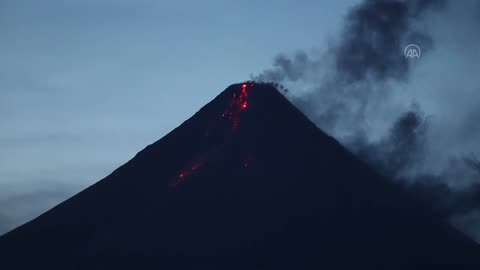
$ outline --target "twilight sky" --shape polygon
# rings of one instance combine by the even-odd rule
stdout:
[[[230,84],[248,79],[250,74],[257,73],[270,66],[275,55],[281,52],[293,52],[298,49],[324,48],[333,34],[339,30],[340,23],[350,7],[358,2],[354,0],[317,1],[223,1],[85,0],[0,0],[0,234],[20,225],[102,178],[127,161],[136,153],[180,124]]]

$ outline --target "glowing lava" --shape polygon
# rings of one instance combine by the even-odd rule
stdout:
[[[244,169],[245,167],[245,169],[249,167],[254,159],[253,156],[249,156],[244,159],[243,160],[241,164]]]
[[[222,114],[222,117],[227,119],[232,122],[232,125],[234,130],[238,128],[240,120],[240,113],[248,108],[248,84],[245,83],[241,85],[241,89],[240,93],[234,93],[231,101],[229,106],[226,111]],[[253,82],[252,84],[251,82],[250,86],[254,86]]]
[[[182,182],[183,182],[186,177],[191,175],[196,171],[202,167],[205,163],[207,158],[207,156],[200,158],[200,160],[193,165],[188,169],[182,172],[178,175],[177,179],[171,182],[169,186],[176,187]]]
[[[233,93],[233,96],[227,109],[222,113],[222,118],[227,120],[232,123],[232,130],[227,130],[225,134],[225,142],[219,147],[222,148],[225,143],[229,141],[232,134],[239,126],[240,120],[240,113],[248,108],[248,86],[253,87],[254,83],[247,84],[246,82],[241,85],[241,89],[239,93],[237,92]],[[184,181],[187,177],[191,175],[196,171],[202,168],[205,164],[210,158],[210,156],[216,151],[212,150],[207,152],[202,156],[191,166],[187,169],[179,173],[179,174],[174,181],[170,182],[170,187],[176,187]],[[251,160],[251,158],[247,158],[243,163],[243,167],[248,167]],[[207,136],[209,135],[208,129],[204,135]]]

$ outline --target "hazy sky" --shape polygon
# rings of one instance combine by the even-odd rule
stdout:
[[[293,52],[298,49],[322,48],[339,28],[341,20],[355,0],[328,1],[211,1],[83,0],[0,0],[0,234],[32,218],[107,175],[147,145],[155,141],[180,124],[230,84],[248,79],[250,74],[259,72],[270,65],[275,55],[281,52]]]

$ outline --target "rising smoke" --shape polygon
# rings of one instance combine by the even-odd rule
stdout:
[[[335,137],[348,148],[374,167],[382,174],[400,183],[431,205],[437,213],[449,219],[468,234],[480,241],[480,162],[476,156],[480,151],[480,125],[476,122],[480,117],[480,79],[469,71],[479,69],[480,54],[477,47],[470,44],[480,41],[475,31],[480,24],[478,17],[480,6],[477,1],[407,0],[384,1],[366,0],[350,10],[345,20],[343,30],[323,53],[296,52],[293,56],[281,55],[276,57],[271,68],[251,78],[258,81],[275,82],[300,91],[288,94],[289,98],[321,128]],[[420,45],[423,52],[421,59],[406,59],[403,55],[404,46],[412,43]],[[457,46],[460,42],[469,42],[460,51]]]

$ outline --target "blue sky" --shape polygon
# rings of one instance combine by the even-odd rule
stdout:
[[[248,79],[250,74],[257,73],[270,66],[275,55],[282,52],[294,52],[298,49],[323,49],[329,41],[329,37],[339,30],[342,18],[350,7],[359,1],[224,1],[72,0],[0,0],[0,207],[0,234],[32,218],[107,175],[147,145],[159,139],[186,119],[230,84]]]

